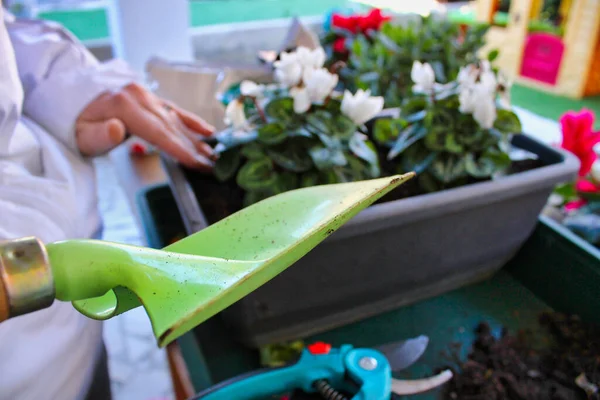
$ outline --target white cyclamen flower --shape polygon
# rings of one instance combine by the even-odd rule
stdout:
[[[370,90],[364,91],[360,89],[353,95],[347,89],[344,93],[341,105],[341,112],[358,125],[361,125],[374,117],[383,110],[384,100],[381,96],[374,97],[370,96]]]
[[[262,97],[264,88],[264,85],[260,85],[254,82],[247,80],[245,80],[241,82],[240,86],[240,90],[241,94],[245,96],[258,97]]]
[[[485,89],[492,93],[495,93],[497,88],[498,83],[496,77],[496,76],[493,71],[482,71],[479,77],[479,84],[480,84],[485,87]]]
[[[489,90],[489,87],[481,82],[474,87],[472,94],[474,102],[472,112],[473,117],[478,124],[484,129],[488,129],[492,128],[497,116],[495,100],[495,92]]]
[[[224,122],[229,125],[232,125],[235,129],[246,127],[247,121],[244,110],[244,104],[237,99],[235,99],[228,104],[225,111],[225,117]]]
[[[297,48],[295,53],[298,61],[303,68],[308,68],[317,69],[323,67],[325,60],[326,56],[325,52],[321,46],[313,50],[303,46]]]
[[[289,53],[283,52],[280,56],[280,60],[274,63],[276,80],[287,87],[292,87],[298,84],[302,77],[303,68],[299,61],[296,53]]]
[[[465,66],[460,69],[457,77],[457,81],[461,87],[470,86],[474,85],[478,77],[478,70],[474,65],[470,64],[470,65]]]
[[[321,103],[330,95],[337,84],[339,79],[338,75],[330,73],[327,69],[323,68],[318,69],[307,69],[304,71],[302,79],[309,96],[311,103]]]
[[[304,113],[311,107],[311,101],[308,92],[306,88],[301,88],[295,87],[290,90],[290,94],[294,101],[293,105],[295,113],[299,114]]]
[[[413,90],[416,93],[431,93],[435,85],[435,74],[430,64],[426,63],[422,63],[419,61],[414,61],[411,71],[411,78],[414,83]]]
[[[488,61],[481,61],[479,66],[471,65],[461,68],[458,75],[457,80],[459,84],[459,112],[467,114],[472,114],[476,122],[484,129],[490,129],[493,125],[497,116],[495,99],[498,84],[496,76]]]

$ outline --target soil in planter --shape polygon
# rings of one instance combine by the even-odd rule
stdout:
[[[583,323],[578,317],[549,312],[541,315],[539,321],[542,329],[537,333],[522,331],[512,334],[504,331],[500,338],[493,337],[488,323],[481,323],[475,330],[476,335],[471,352],[466,362],[461,363],[453,379],[448,385],[444,394],[444,399],[497,400],[557,400],[600,399],[600,393],[586,393],[575,381],[584,376],[590,382],[600,385],[600,328]]]
[[[243,203],[244,191],[238,187],[234,179],[224,182],[220,182],[211,175],[202,174],[182,167],[187,181],[188,181],[193,189],[208,224],[213,224],[243,208]],[[383,203],[419,195],[425,194],[425,192],[419,185],[418,179],[411,179],[400,187],[378,200],[375,204]],[[513,174],[537,168],[544,165],[540,160],[529,160],[514,161],[507,174]],[[382,171],[391,170],[384,161],[386,156],[380,154],[380,160],[382,160]],[[482,180],[471,179],[465,184],[474,184]]]

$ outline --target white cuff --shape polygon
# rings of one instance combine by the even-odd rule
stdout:
[[[91,102],[104,92],[117,90],[126,85],[135,81],[141,81],[140,77],[129,68],[126,63],[120,60],[113,60],[109,62],[82,68],[77,68],[53,75],[38,84],[29,94],[25,100],[23,109],[24,113],[72,150],[78,152],[75,135],[75,123],[79,115],[87,106]]]

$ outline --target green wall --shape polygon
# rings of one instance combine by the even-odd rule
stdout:
[[[353,1],[343,0],[198,0],[190,2],[190,22],[192,27],[197,27],[220,24],[282,18],[320,15],[335,7],[341,7],[348,6]],[[68,28],[81,40],[88,40],[107,39],[109,35],[107,12],[104,8],[93,9],[48,11],[39,13],[38,17],[59,22]]]

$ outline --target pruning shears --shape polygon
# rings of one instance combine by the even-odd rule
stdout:
[[[291,400],[297,398],[294,394],[300,393],[318,395],[310,398],[321,398],[327,400],[389,400],[393,394],[408,395],[426,392],[447,382],[453,376],[449,370],[428,378],[417,380],[399,380],[392,377],[392,373],[406,368],[418,360],[424,352],[428,344],[428,339],[425,335],[419,337],[383,346],[377,349],[365,348],[355,348],[350,345],[344,345],[338,348],[333,348],[328,344],[320,342],[307,346],[296,363],[282,367],[259,370],[233,378],[210,388],[196,396],[193,400],[244,400],[275,399],[277,395],[293,393]]]

